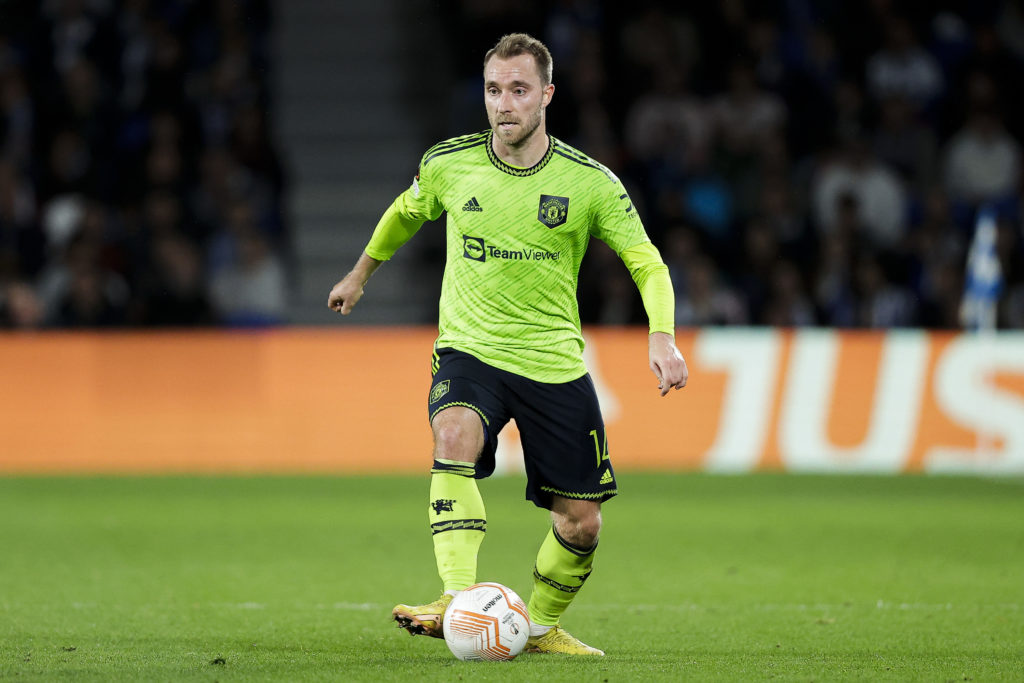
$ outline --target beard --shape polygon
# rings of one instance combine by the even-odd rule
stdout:
[[[512,116],[507,115],[499,117],[496,113],[487,112],[493,133],[502,143],[509,147],[518,147],[530,140],[542,122],[542,107],[538,106],[525,120]],[[499,128],[502,123],[510,123],[517,124],[508,129]]]

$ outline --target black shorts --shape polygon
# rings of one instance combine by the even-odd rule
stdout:
[[[476,478],[484,478],[493,473],[499,432],[510,419],[515,419],[521,436],[527,479],[526,498],[540,507],[550,509],[553,495],[601,502],[617,494],[617,486],[609,455],[605,429],[594,385],[589,374],[571,382],[554,384],[539,382],[490,366],[471,355],[451,348],[435,350],[432,368],[433,379],[428,399],[429,420],[446,407],[463,406],[477,411],[484,429],[485,444],[476,468]]]

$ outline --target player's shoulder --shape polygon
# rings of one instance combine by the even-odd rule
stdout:
[[[490,130],[486,130],[443,140],[430,147],[423,155],[421,162],[422,167],[437,159],[450,155],[462,153],[485,144],[489,140]]]
[[[552,136],[551,137],[551,143],[555,154],[592,172],[599,172],[612,182],[618,182],[617,176],[607,167],[583,152]]]

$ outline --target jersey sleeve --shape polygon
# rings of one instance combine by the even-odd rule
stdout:
[[[395,208],[402,217],[411,220],[417,220],[421,223],[428,220],[435,220],[440,216],[444,209],[440,199],[440,179],[436,177],[436,170],[437,164],[429,164],[424,156],[410,186],[395,200]]]
[[[647,313],[651,332],[664,332],[674,335],[674,295],[668,271],[658,251],[651,242],[624,186],[614,175],[609,174],[611,181],[601,186],[595,197],[591,233],[611,247],[625,263],[639,290]]]
[[[638,213],[622,183],[618,178],[609,173],[607,182],[603,182],[596,188],[592,199],[591,234],[605,242],[621,257],[623,251],[640,244],[650,242]]]
[[[409,188],[399,195],[384,213],[377,225],[365,249],[366,254],[380,261],[387,260],[416,233],[425,221],[437,219],[443,211],[432,175],[424,173],[425,164],[423,160]]]
[[[648,317],[650,332],[664,332],[674,336],[674,292],[668,269],[664,263],[657,248],[649,241],[629,248],[622,252],[621,256],[639,290]]]
[[[397,208],[397,199],[385,212],[378,223],[369,241],[364,250],[367,255],[379,261],[386,261],[417,232],[422,225],[423,221],[404,217]]]

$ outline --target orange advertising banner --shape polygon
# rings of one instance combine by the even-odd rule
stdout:
[[[243,332],[0,334],[0,473],[423,472],[429,470],[431,445],[426,409],[434,328],[342,328]],[[748,471],[1024,473],[1024,334],[977,336],[910,331],[842,333],[830,330],[708,329],[680,332],[677,342],[690,367],[690,382],[686,389],[661,398],[647,363],[646,331],[634,328],[588,329],[586,359],[597,387],[608,429],[611,458],[617,469]],[[522,454],[513,424],[502,433],[498,467],[506,472],[521,469]]]

